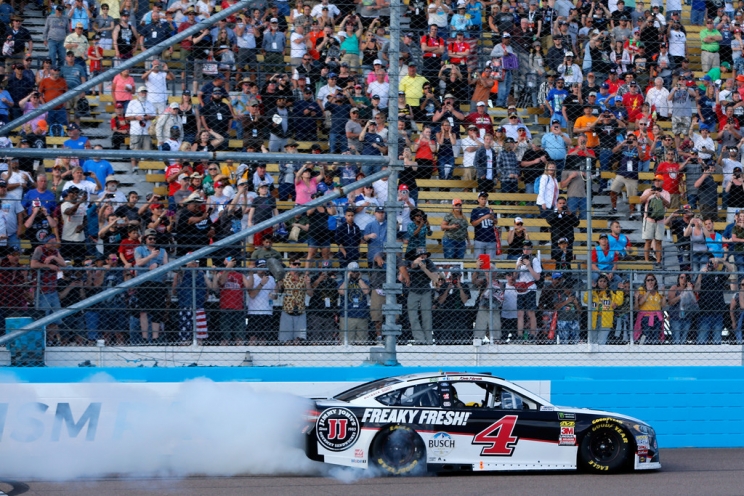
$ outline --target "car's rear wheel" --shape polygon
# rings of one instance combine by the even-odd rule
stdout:
[[[373,440],[370,451],[370,461],[373,466],[388,474],[395,475],[412,475],[426,472],[426,448],[423,441],[416,431],[405,425],[388,425],[382,429]]]
[[[594,425],[583,438],[579,448],[580,466],[586,471],[598,473],[614,473],[624,470],[628,464],[628,456],[632,452],[628,436],[620,425],[609,423]]]

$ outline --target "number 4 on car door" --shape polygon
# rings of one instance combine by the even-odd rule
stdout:
[[[481,456],[511,456],[518,440],[518,437],[512,435],[515,426],[518,419],[517,415],[507,415],[474,436],[472,444],[477,445],[485,445],[481,451]]]

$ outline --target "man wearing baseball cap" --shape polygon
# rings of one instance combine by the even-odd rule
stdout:
[[[655,175],[652,187],[647,189],[642,193],[639,203],[643,205],[644,214],[642,232],[642,238],[644,241],[644,256],[645,262],[650,263],[650,250],[653,241],[656,260],[656,264],[662,265],[662,242],[665,231],[664,219],[666,209],[670,207],[670,194],[663,190],[664,177],[660,174]]]
[[[152,103],[147,100],[148,91],[145,86],[139,86],[136,93],[136,98],[132,99],[127,106],[125,117],[130,123],[130,150],[152,150],[152,145],[151,138],[149,134],[149,128],[158,113]],[[138,161],[135,153],[131,160],[133,172],[137,170]]]
[[[488,205],[489,194],[485,191],[481,191],[478,195],[478,206],[471,211],[470,219],[470,223],[474,228],[474,257],[476,258],[481,254],[488,254],[492,259],[496,259],[496,235],[494,229],[498,222],[498,218],[496,214]]]

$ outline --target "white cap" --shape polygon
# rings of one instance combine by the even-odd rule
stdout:
[[[379,59],[375,59],[373,63],[373,65],[378,65],[376,64],[383,65],[383,62]]]
[[[567,51],[569,52],[566,52],[564,57],[569,57],[573,58],[574,56],[573,52]]]
[[[178,109],[180,105],[179,104],[178,102],[173,102],[170,104],[170,108],[173,109]]]
[[[482,101],[478,101],[476,106],[486,106],[486,103]]]
[[[144,92],[142,91],[146,92],[148,91],[146,87],[144,86],[139,86],[137,89],[137,93]]]
[[[523,219],[520,217],[516,217],[514,220],[515,225],[517,223],[523,223]]]
[[[502,38],[509,38],[512,36],[507,32],[502,34]]]
[[[358,271],[359,269],[359,264],[356,262],[350,262],[347,266],[347,270],[352,271]]]
[[[278,19],[276,18],[271,18],[270,21],[270,23],[278,23]]]

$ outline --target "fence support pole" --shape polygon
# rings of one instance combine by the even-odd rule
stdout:
[[[593,319],[594,313],[592,287],[592,256],[593,242],[592,238],[593,234],[592,223],[592,218],[587,214],[587,240],[586,244],[587,248],[586,256],[587,278],[586,286],[587,290],[587,336],[588,352],[593,350],[592,344],[596,342],[597,336],[593,328]],[[583,206],[586,212],[592,203],[592,180],[591,182],[593,160],[588,157],[585,162],[586,186],[586,204]]]
[[[396,323],[396,316],[402,312],[402,305],[398,305],[397,298],[402,291],[401,284],[397,282],[397,256],[403,246],[397,242],[397,214],[401,207],[397,199],[398,172],[401,168],[399,159],[398,140],[398,109],[396,104],[399,82],[399,73],[398,69],[400,34],[400,15],[402,6],[400,0],[391,0],[389,61],[388,128],[388,153],[390,174],[388,180],[387,200],[385,204],[387,224],[387,241],[385,245],[386,263],[386,282],[383,287],[385,292],[385,303],[383,307],[384,322],[382,328],[382,332],[384,339],[384,355],[383,364],[392,366],[399,365],[396,352],[397,338],[401,333],[401,326]]]

